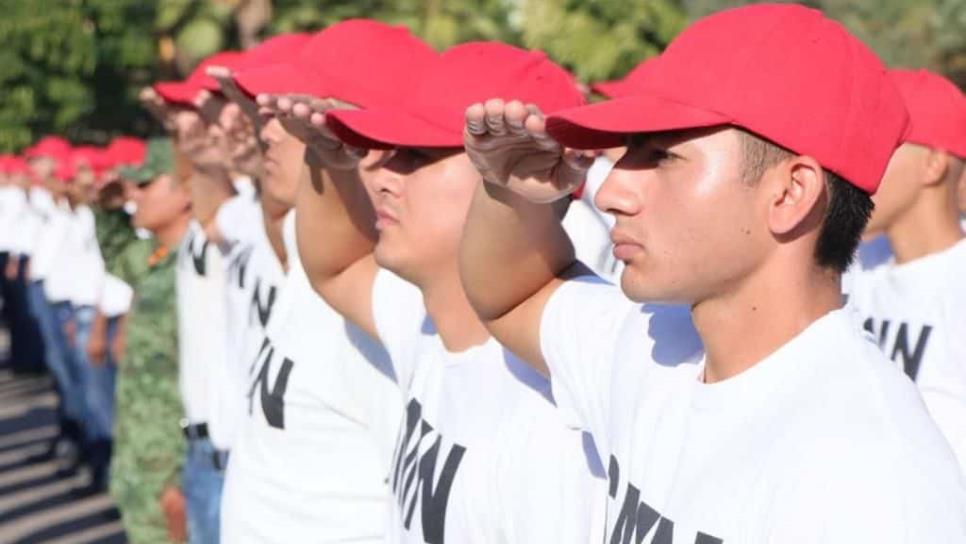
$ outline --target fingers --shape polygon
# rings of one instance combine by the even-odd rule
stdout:
[[[509,135],[541,138],[546,137],[542,112],[533,104],[525,104],[516,100],[505,102],[500,99],[491,99],[483,103],[477,103],[468,107],[465,113],[466,132],[475,136],[483,136],[488,135],[497,137]]]
[[[206,74],[216,79],[223,79],[231,77],[231,70],[224,66],[210,66],[206,68]]]
[[[503,136],[507,134],[507,130],[505,121],[504,112],[506,105],[502,99],[490,99],[484,105],[484,122],[488,132],[494,136]]]
[[[304,102],[295,102],[292,107],[291,112],[294,116],[304,121],[310,121],[310,118],[313,112],[309,105]]]
[[[484,120],[485,114],[485,109],[482,103],[475,103],[468,107],[465,114],[466,131],[470,134],[476,136],[483,136],[487,132]]]

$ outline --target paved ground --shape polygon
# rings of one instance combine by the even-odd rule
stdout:
[[[79,500],[70,493],[73,488],[86,483],[88,476],[82,473],[72,479],[59,479],[55,474],[58,468],[57,462],[30,462],[29,458],[44,451],[49,441],[56,433],[54,410],[57,402],[48,377],[18,377],[0,366],[0,544],[16,543],[31,544],[39,543],[60,544],[125,543],[123,531],[110,497],[104,494]]]

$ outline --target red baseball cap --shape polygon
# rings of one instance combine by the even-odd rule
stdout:
[[[71,146],[67,140],[58,136],[46,136],[40,140],[34,145],[28,148],[24,152],[24,156],[28,159],[41,157],[45,157],[60,161],[67,158],[71,150]]]
[[[256,69],[289,61],[299,54],[312,37],[311,33],[287,33],[270,37],[252,48],[245,51],[239,63],[233,67],[233,71],[239,72]]]
[[[68,160],[75,171],[82,165],[85,165],[96,174],[99,174],[110,167],[110,160],[105,149],[92,146],[79,146],[72,149]]]
[[[312,36],[297,55],[285,62],[239,73],[235,79],[241,89],[253,96],[262,93],[282,94],[286,93],[303,94],[324,98],[336,98],[363,107],[370,107],[377,104],[398,102],[400,89],[410,88],[423,69],[438,56],[436,52],[406,28],[366,19],[353,19],[334,24]]]
[[[649,77],[654,68],[654,61],[658,57],[653,57],[643,61],[634,68],[621,79],[596,83],[590,86],[593,91],[609,98],[619,98],[633,95],[637,89],[644,87],[644,83]]]
[[[0,154],[0,172],[7,174],[17,173],[22,171],[26,166],[25,162],[17,156],[10,154]]]
[[[561,113],[548,118],[547,131],[564,145],[583,149],[606,148],[622,145],[623,134],[675,130],[723,125],[737,125],[792,151],[812,156],[827,168],[870,194],[876,191],[890,157],[908,128],[908,114],[901,97],[876,55],[840,25],[812,9],[790,4],[760,4],[718,12],[691,25],[654,61],[652,72],[633,95]]]
[[[138,165],[142,163],[144,159],[146,151],[146,145],[143,140],[137,138],[125,136],[121,136],[113,139],[104,152],[109,163],[108,168],[124,165]]]
[[[904,99],[910,115],[911,129],[904,141],[944,150],[966,160],[966,98],[956,85],[940,75],[924,70],[897,70],[890,70],[890,74]]]
[[[361,148],[420,147],[448,148],[462,147],[466,107],[495,97],[535,104],[545,113],[582,105],[584,100],[572,75],[549,59],[543,52],[523,50],[500,42],[473,42],[455,46],[445,52],[428,68],[411,89],[398,88],[405,98],[398,108],[386,106],[364,110],[342,110],[330,112],[326,117],[328,126],[347,144]]]
[[[213,54],[201,61],[184,81],[168,81],[155,83],[153,87],[158,94],[166,101],[187,106],[193,106],[193,101],[199,92],[205,89],[215,91],[219,89],[217,81],[206,73],[208,66],[222,66],[233,68],[242,61],[244,54],[237,51],[226,51]]]
[[[58,163],[53,174],[54,178],[64,183],[70,183],[76,175],[76,170],[75,166],[71,160],[63,160]]]

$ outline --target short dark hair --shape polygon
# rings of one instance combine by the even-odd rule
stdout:
[[[818,265],[841,273],[848,269],[852,262],[863,232],[874,207],[871,196],[832,171],[823,169],[828,197],[828,204],[820,231],[815,250],[815,258]],[[741,139],[743,156],[742,179],[752,184],[757,183],[768,169],[797,154],[745,130],[739,129]]]

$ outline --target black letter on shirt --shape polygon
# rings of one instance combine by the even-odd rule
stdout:
[[[269,425],[275,428],[284,429],[284,398],[288,381],[294,364],[289,358],[283,358],[282,364],[271,391],[268,390],[268,375],[275,348],[271,348],[268,352],[262,367],[252,384],[249,393],[249,412],[251,412],[251,405],[256,387],[260,386],[260,400],[263,413]]]

